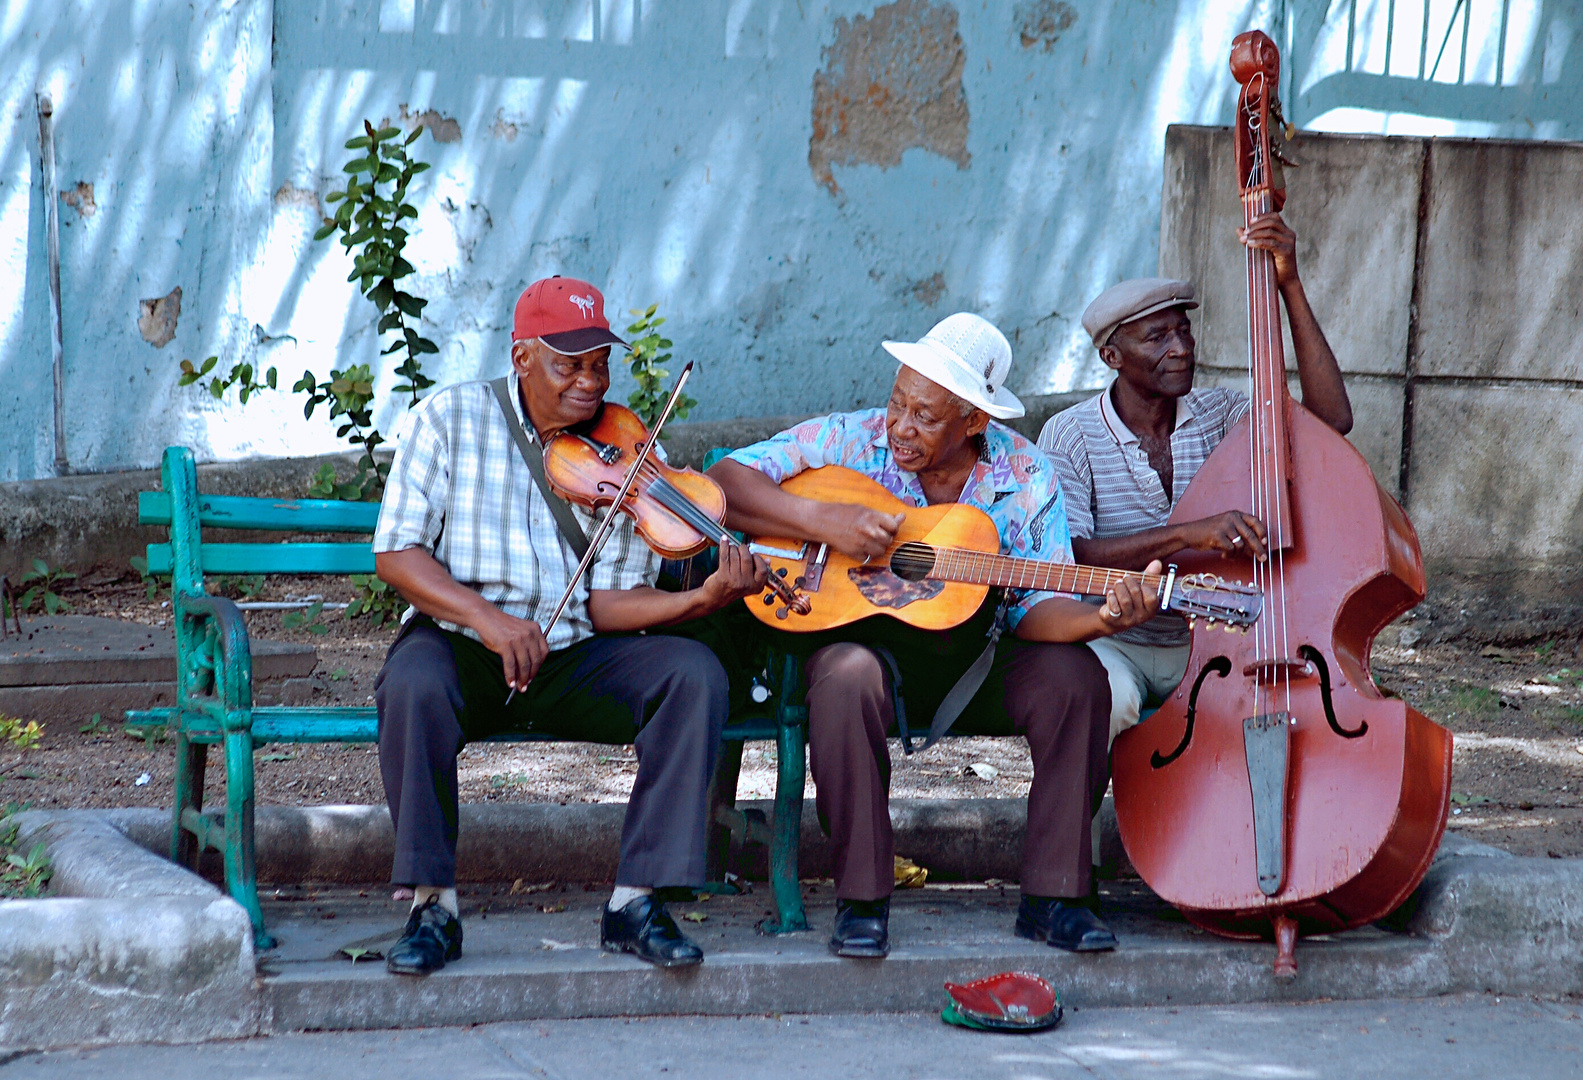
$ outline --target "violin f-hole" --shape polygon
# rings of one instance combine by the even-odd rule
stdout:
[[[1334,733],[1341,737],[1349,739],[1361,737],[1368,732],[1368,722],[1362,719],[1356,729],[1347,729],[1340,726],[1334,710],[1328,666],[1321,652],[1311,645],[1299,646],[1298,654],[1313,664],[1318,673],[1322,703],[1328,725]]]
[[[1222,678],[1229,676],[1233,667],[1230,659],[1224,656],[1217,656],[1206,663],[1199,673],[1192,688],[1186,713],[1184,730],[1180,743],[1169,755],[1163,756],[1157,751],[1153,752],[1151,759],[1151,768],[1160,769],[1172,763],[1184,753],[1192,740],[1196,716],[1196,703],[1204,681],[1212,673]]]

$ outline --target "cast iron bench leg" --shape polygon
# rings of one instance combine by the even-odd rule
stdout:
[[[191,741],[183,730],[176,734],[175,759],[174,797],[171,858],[174,862],[196,873],[204,846],[201,839],[183,826],[183,813],[189,808],[200,815],[202,810],[208,747],[207,743]]]
[[[226,732],[227,803],[225,822],[224,857],[227,888],[231,895],[248,913],[254,927],[256,949],[265,950],[275,947],[276,941],[266,930],[257,891],[254,837],[254,794],[253,743],[251,731]]]
[[[776,921],[760,923],[760,931],[770,934],[798,932],[809,929],[800,891],[798,872],[802,806],[806,775],[806,705],[802,703],[802,668],[797,658],[789,653],[783,657],[779,690],[777,753],[778,771],[770,859],[770,877],[776,912]]]

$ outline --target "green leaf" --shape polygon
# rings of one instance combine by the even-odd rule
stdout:
[[[372,140],[366,135],[361,135],[349,140],[345,143],[345,148],[350,149],[361,149],[368,148],[371,144]]]
[[[335,234],[339,228],[337,224],[332,222],[323,226],[314,232],[314,241],[322,241]]]

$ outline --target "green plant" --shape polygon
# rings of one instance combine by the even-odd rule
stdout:
[[[0,714],[0,738],[10,743],[13,748],[24,753],[35,748],[41,739],[44,731],[43,725],[36,721],[28,721],[24,723],[21,719]]]
[[[629,406],[645,425],[652,426],[658,419],[670,393],[664,382],[669,373],[663,365],[671,359],[671,353],[660,351],[670,349],[674,343],[660,334],[658,328],[667,320],[656,316],[657,305],[650,305],[646,310],[631,309],[630,313],[639,318],[626,329],[633,337],[631,341],[630,371],[638,387],[628,397]],[[673,415],[676,420],[685,418],[696,400],[685,394],[679,398]]]
[[[23,613],[32,610],[36,601],[41,602],[43,610],[50,616],[69,609],[70,605],[56,592],[63,582],[75,579],[76,575],[59,568],[51,568],[42,558],[34,558],[30,569],[21,577],[21,584],[28,586],[15,603]]]
[[[146,750],[151,750],[155,744],[165,742],[168,736],[166,725],[151,725],[144,727],[135,727],[129,722],[123,726],[122,730],[124,735],[142,739]]]
[[[206,385],[214,399],[222,399],[226,391],[233,385],[240,385],[239,396],[241,403],[245,404],[250,396],[266,388],[275,389],[277,382],[277,370],[273,366],[268,369],[263,381],[256,381],[254,365],[243,363],[233,366],[225,377],[213,376]],[[191,360],[183,359],[180,365],[181,375],[177,385],[186,386],[200,381],[213,370],[218,362],[218,356],[209,356],[196,368]]]
[[[0,895],[15,898],[31,898],[39,896],[47,885],[52,875],[52,868],[46,852],[46,845],[41,840],[24,856],[14,851],[8,852],[5,856],[3,873],[0,873]]]
[[[83,734],[101,735],[109,733],[109,727],[103,720],[101,713],[94,713],[86,723],[79,728],[79,732]]]
[[[375,627],[381,627],[388,621],[398,618],[407,605],[397,592],[387,583],[374,575],[351,575],[350,581],[354,588],[354,598],[345,610],[346,618],[367,617]]]
[[[365,119],[362,134],[346,142],[346,148],[357,152],[342,168],[348,178],[344,189],[328,193],[325,202],[336,206],[335,214],[314,235],[319,242],[341,233],[339,243],[353,255],[354,266],[348,277],[380,313],[377,335],[397,335],[380,355],[405,354],[393,373],[401,379],[392,393],[408,395],[407,407],[412,408],[435,381],[423,373],[421,357],[439,352],[436,344],[417,332],[427,300],[402,288],[400,283],[416,271],[403,254],[410,233],[403,223],[418,216],[417,208],[407,200],[413,179],[430,166],[411,157],[408,149],[426,129],[419,127],[403,139],[400,128],[388,126],[377,129]],[[354,478],[337,482],[332,466],[322,466],[309,489],[311,497],[374,501],[381,495],[389,466],[373,456],[385,440],[373,423],[376,374],[368,363],[333,370],[325,380],[308,370],[292,385],[292,392],[306,395],[305,419],[323,405],[337,425],[337,436],[362,449]],[[183,359],[180,385],[203,384],[214,398],[221,400],[232,386],[239,386],[239,399],[244,405],[253,394],[277,387],[277,371],[271,366],[260,380],[252,364],[235,364],[225,376],[211,375],[219,360],[212,356],[197,367]]]
[[[214,592],[223,595],[235,593],[235,599],[250,600],[260,594],[266,582],[266,576],[262,574],[217,578],[214,583]]]
[[[323,601],[316,601],[304,611],[287,612],[283,617],[282,622],[283,627],[288,630],[299,630],[316,635],[325,635],[329,629],[322,619]]]
[[[150,572],[147,559],[142,556],[134,556],[129,559],[129,563],[132,569],[139,574],[141,583],[145,586],[146,599],[153,600],[158,593],[161,586],[159,578]]]
[[[15,816],[28,809],[29,804],[12,801],[0,809],[0,898],[25,898],[38,896],[47,883],[52,872],[43,843],[37,843],[26,857],[16,853],[20,826]]]

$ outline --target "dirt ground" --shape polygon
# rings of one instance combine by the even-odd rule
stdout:
[[[1583,857],[1583,648],[1576,638],[1507,649],[1441,643],[1414,649],[1411,621],[1388,629],[1373,653],[1376,681],[1455,733],[1452,830],[1526,856]],[[72,721],[50,718],[39,746],[23,755],[0,745],[0,804],[29,803],[36,807],[169,806],[173,751],[168,743],[124,734],[118,717]],[[584,745],[485,744],[468,747],[460,760],[463,801],[603,802],[624,800],[637,768],[631,748]],[[904,758],[896,745],[892,794],[903,799],[1026,796],[1032,773],[1025,746],[1016,739],[951,739],[925,754]],[[257,792],[260,805],[378,803],[383,796],[374,746],[265,746],[256,751]],[[326,609],[312,628],[286,628],[282,612],[247,612],[254,638],[309,642],[318,649],[315,701],[325,704],[370,704],[375,675],[394,632]],[[86,577],[62,593],[74,612],[169,626],[169,607],[134,580],[100,577]],[[274,577],[265,581],[255,600],[288,600],[316,594],[331,602],[352,599],[344,579]],[[773,747],[757,742],[746,749],[738,795],[746,799],[773,797],[775,768]],[[206,800],[220,799],[221,755],[213,752]],[[219,590],[239,597],[252,583],[229,582]]]

